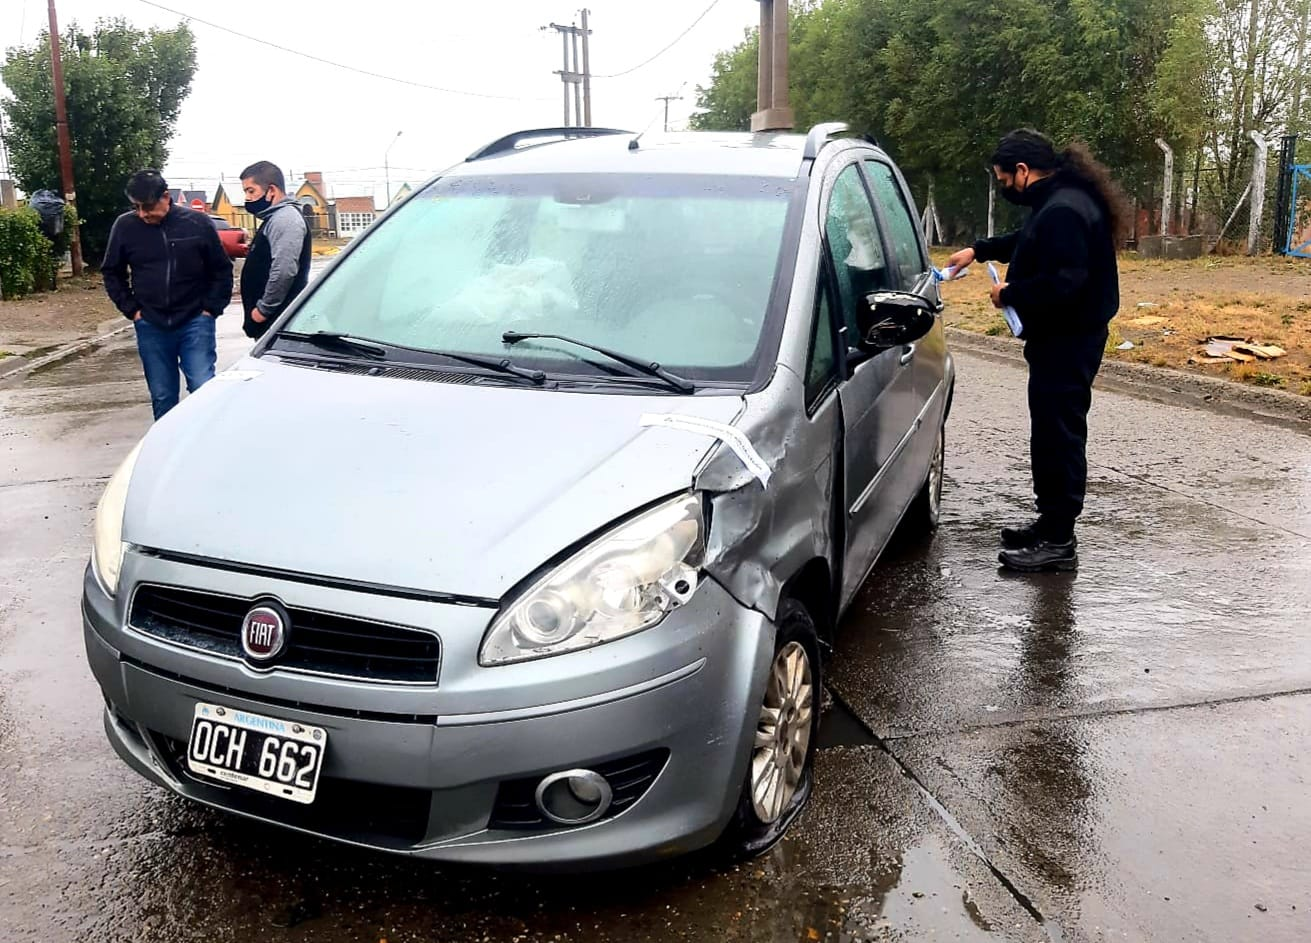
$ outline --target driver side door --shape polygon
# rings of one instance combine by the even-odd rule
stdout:
[[[839,392],[844,422],[846,545],[840,605],[845,608],[867,577],[919,483],[898,472],[900,457],[911,437],[920,405],[912,365],[915,349],[907,344],[870,355],[859,347],[858,313],[869,293],[899,287],[899,275],[888,263],[892,259],[859,164],[851,162],[834,174],[824,201],[825,265],[840,309],[842,376]]]

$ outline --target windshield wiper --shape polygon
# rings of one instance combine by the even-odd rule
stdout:
[[[543,371],[526,368],[517,365],[507,358],[486,357],[478,355],[455,353],[439,350],[422,349],[424,353],[429,353],[465,362],[492,370],[510,374],[528,379],[538,385],[544,384],[547,376]]]
[[[522,341],[536,339],[552,339],[591,350],[648,375],[657,377],[683,393],[693,393],[696,388],[692,382],[665,369],[658,362],[645,362],[636,358],[589,342],[566,336],[549,333],[524,333],[513,331],[507,331],[501,336],[504,342],[511,345]]]
[[[379,343],[340,332],[319,331],[308,333],[284,331],[278,334],[277,338],[286,338],[305,342],[317,347],[328,349],[345,350],[380,360],[387,356],[387,348]]]
[[[305,333],[284,331],[277,336],[305,342],[328,349],[346,350],[376,359],[390,358],[398,350],[453,359],[495,371],[523,377],[539,385],[544,384],[546,376],[545,372],[517,366],[510,359],[449,352],[436,349],[413,347],[362,338],[340,332],[320,331]]]

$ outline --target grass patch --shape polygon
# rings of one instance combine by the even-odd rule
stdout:
[[[1131,252],[1120,255],[1121,310],[1110,326],[1106,358],[1146,363],[1273,387],[1306,391],[1311,385],[1311,286],[1311,262],[1297,258],[1229,256],[1182,261],[1141,259]],[[988,299],[989,280],[983,266],[975,264],[968,278],[943,285],[947,325],[994,336],[1010,333]],[[1283,348],[1288,353],[1279,359],[1249,363],[1190,364],[1208,337],[1221,335],[1242,337]],[[951,249],[933,249],[934,265],[944,266]],[[1135,345],[1132,350],[1117,350],[1126,339]]]

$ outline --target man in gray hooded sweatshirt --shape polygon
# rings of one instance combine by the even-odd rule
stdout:
[[[284,176],[280,168],[266,160],[249,165],[241,174],[246,210],[261,221],[242,269],[240,283],[244,317],[243,328],[248,337],[257,339],[263,335],[277,318],[308,283],[311,248],[311,236],[298,203],[286,193]]]

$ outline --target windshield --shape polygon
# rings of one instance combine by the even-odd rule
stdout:
[[[450,177],[435,182],[384,219],[314,290],[285,328],[297,332],[337,332],[411,348],[503,356],[555,373],[600,375],[631,372],[590,351],[556,340],[528,340],[507,346],[504,332],[559,334],[705,379],[746,380],[753,374],[794,182],[789,180],[668,175],[527,175],[508,177]]]

